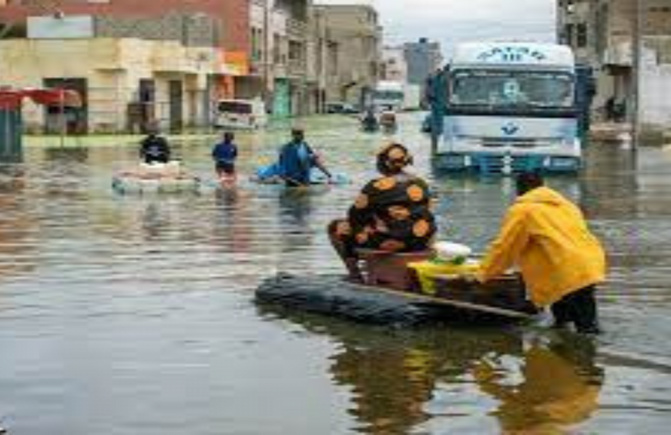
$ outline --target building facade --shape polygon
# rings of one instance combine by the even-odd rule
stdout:
[[[314,7],[317,14],[321,17],[322,21],[324,40],[322,45],[324,90],[325,100],[346,102],[356,105],[364,105],[371,94],[379,78],[381,62],[381,40],[382,30],[379,24],[379,17],[377,12],[372,6],[353,4],[351,5],[319,5]]]
[[[309,89],[307,71],[308,36],[311,1],[307,0],[253,0],[250,5],[251,67],[253,77],[249,86],[246,90],[246,97],[263,98],[274,117],[281,118],[309,113],[310,109],[307,104]]]
[[[0,76],[1,84],[15,86],[60,86],[71,87],[86,96],[87,104],[77,116],[72,129],[79,132],[135,129],[138,123],[144,130],[149,123],[157,123],[175,131],[190,126],[202,128],[211,125],[214,103],[218,98],[231,98],[237,95],[236,85],[248,75],[249,35],[246,24],[249,20],[249,0],[210,0],[195,2],[172,0],[153,0],[149,3],[129,0],[98,0],[94,1],[64,0],[57,2],[47,2],[36,0],[8,0],[5,5],[0,5],[0,31],[2,56],[15,56],[17,46],[37,51],[23,53],[24,57],[41,62],[44,57],[47,66],[36,71],[42,76],[37,78],[34,71],[20,72],[17,65],[29,65],[20,62],[11,66],[12,73],[3,71]],[[125,47],[121,52],[105,52],[114,57],[109,61],[116,64],[130,76],[139,75],[133,83],[125,81],[108,88],[109,82],[99,80],[94,57],[81,57],[81,69],[72,72],[70,59],[43,51],[43,47],[50,46],[56,54],[69,53],[79,57],[87,50],[83,45],[102,46],[95,39],[115,40],[118,47]],[[160,99],[159,88],[166,72],[156,60],[166,46],[175,46],[174,57],[169,101]],[[130,44],[142,52],[152,45],[151,61],[141,66],[127,56]],[[46,113],[43,128],[51,131],[49,117]],[[102,120],[104,111],[108,119]]]
[[[406,61],[404,47],[385,46],[382,51],[381,80],[391,81],[395,81],[403,83],[408,83],[408,65]]]
[[[593,66],[597,79],[597,95],[595,101],[596,117],[607,118],[606,108],[608,100],[617,102],[626,112],[635,78],[639,78],[642,107],[640,112],[642,121],[649,124],[671,126],[671,100],[666,96],[671,94],[671,3],[666,0],[568,0],[558,0],[558,41],[571,46],[574,50],[578,61]],[[640,12],[641,66],[639,77],[635,76],[634,50],[637,13],[637,3],[641,8]]]
[[[379,79],[381,55],[381,31],[376,10],[369,6],[314,6],[311,0],[153,0],[149,3],[130,0],[64,0],[57,2],[38,0],[0,0],[0,63],[12,62],[11,68],[0,70],[0,85],[19,87],[61,86],[79,91],[85,98],[84,108],[76,114],[69,114],[71,130],[81,132],[135,130],[156,122],[172,130],[187,126],[202,127],[211,125],[217,100],[224,98],[262,99],[273,116],[279,118],[322,112],[327,100],[361,104]],[[54,115],[36,113],[27,117],[32,129],[41,124],[43,130],[54,130]],[[140,63],[135,53],[144,53],[149,57]],[[101,50],[107,60],[91,50]]]
[[[426,38],[421,38],[418,42],[406,43],[404,46],[404,54],[408,72],[408,83],[419,85],[424,87],[427,79],[440,68],[442,67],[443,59],[440,42],[431,42]]]

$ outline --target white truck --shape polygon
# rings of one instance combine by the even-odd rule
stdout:
[[[397,81],[380,81],[376,86],[373,95],[372,102],[375,107],[381,110],[389,109],[393,111],[412,110],[419,109],[421,102],[421,87],[418,85],[408,84]]]
[[[469,43],[458,45],[438,91],[444,95],[441,111],[443,137],[434,151],[434,163],[440,169],[451,171],[474,171],[488,173],[510,173],[531,170],[554,172],[575,172],[581,167],[582,149],[578,126],[579,115],[576,100],[576,65],[572,50],[566,46],[548,44],[491,42],[493,43]]]

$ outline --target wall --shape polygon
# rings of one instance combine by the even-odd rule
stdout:
[[[80,0],[61,0],[57,2],[46,2],[41,0],[23,1],[24,5],[9,5],[0,7],[0,21],[9,22],[24,22],[27,16],[48,14],[48,8],[61,10],[67,15],[97,15],[109,17],[125,17],[132,18],[151,17],[155,18],[164,16],[168,13],[173,12],[178,14],[189,15],[200,12],[217,18],[220,23],[220,42],[223,47],[231,50],[249,52],[250,38],[249,26],[250,0],[200,0],[196,1],[176,0],[114,0],[108,3],[94,4],[87,3]]]
[[[185,91],[183,104],[184,122],[198,120],[204,116],[203,105],[198,103],[204,96],[207,75],[212,73],[215,65],[204,65],[198,61],[203,48],[185,47],[174,41],[152,41],[129,39],[98,38],[73,40],[30,40],[24,39],[0,41],[0,64],[4,65],[2,79],[16,87],[43,87],[43,78],[82,78],[87,79],[90,131],[120,131],[127,127],[126,110],[129,103],[137,100],[140,79],[154,79],[156,84],[157,117],[163,118],[163,127],[167,123],[168,81],[174,79],[184,81]],[[32,129],[43,124],[43,108],[29,105],[24,112],[26,125]]]
[[[381,29],[378,24],[378,14],[373,7],[359,5],[314,6],[321,12],[325,20],[326,31],[328,36],[327,49],[327,87],[326,92],[328,101],[345,101],[355,105],[361,103],[362,94],[373,88],[378,80],[381,58]]]
[[[441,61],[442,57],[439,43],[433,43],[426,41],[422,41],[415,43],[411,43],[405,44],[405,58],[407,65],[408,73],[408,82],[414,84],[423,86],[429,76],[442,66]]]

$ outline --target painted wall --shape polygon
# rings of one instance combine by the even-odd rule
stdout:
[[[206,65],[199,61],[203,48],[185,47],[174,41],[149,41],[133,39],[113,39],[97,38],[70,40],[0,40],[0,62],[3,66],[2,81],[16,87],[42,87],[44,78],[85,78],[88,86],[89,124],[91,131],[112,131],[125,129],[127,122],[127,104],[137,100],[140,79],[154,79],[156,84],[157,116],[167,123],[168,105],[168,80],[180,80],[184,82],[183,123],[204,117],[202,102],[207,85],[207,75],[214,72],[215,64]],[[43,124],[43,108],[26,104],[24,115],[26,125],[33,128]]]

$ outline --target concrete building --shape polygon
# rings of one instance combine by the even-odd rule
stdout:
[[[637,0],[558,0],[558,40],[573,47],[578,60],[593,67],[597,76],[598,89],[595,103],[596,117],[604,117],[606,101],[611,98],[627,106],[634,78],[634,37]],[[642,62],[639,79],[641,87],[641,121],[646,124],[671,126],[671,82],[671,3],[667,0],[644,0],[642,12]]]
[[[167,130],[178,131],[185,127],[203,127],[209,125],[212,105],[220,88],[216,83],[231,73],[222,51],[213,45],[210,39],[211,33],[201,29],[212,29],[216,22],[205,16],[184,17],[176,16],[165,16],[156,20],[134,21],[130,29],[126,20],[111,17],[69,16],[56,18],[50,16],[28,18],[27,37],[0,40],[1,83],[15,87],[63,87],[76,90],[82,95],[84,107],[65,114],[69,131],[75,133],[141,130],[156,122]],[[62,117],[59,110],[40,110],[26,112],[26,126],[33,129],[51,131],[62,129]],[[189,23],[197,23],[199,31],[190,31]]]
[[[406,61],[404,47],[384,46],[382,53],[381,80],[392,81],[396,81],[404,83],[408,82],[408,65]]]
[[[315,6],[316,13],[322,18],[325,38],[323,48],[325,87],[326,101],[342,101],[357,105],[363,104],[370,95],[379,78],[381,59],[381,30],[378,13],[372,6],[356,4],[350,5],[321,5]]]
[[[431,42],[426,38],[421,38],[418,42],[406,43],[404,47],[405,60],[407,65],[408,73],[408,83],[424,86],[427,78],[442,66],[443,60],[440,43],[436,42]]]
[[[309,90],[307,75],[308,20],[310,11],[311,1],[307,0],[253,0],[250,5],[251,67],[253,82],[246,90],[246,96],[263,98],[274,116],[279,118],[307,113],[310,111],[307,103]]]
[[[130,100],[126,100],[127,91],[115,95],[114,103],[110,96],[113,92],[107,89],[106,105],[115,104],[119,106],[108,112],[129,111],[126,117],[145,123],[154,119],[175,129],[188,125],[205,126],[210,124],[213,103],[217,98],[237,96],[237,84],[242,86],[248,73],[250,36],[248,30],[250,0],[209,0],[194,2],[175,0],[153,0],[149,3],[130,0],[98,1],[62,0],[56,3],[36,0],[22,0],[0,5],[0,36],[7,38],[1,42],[5,53],[14,53],[14,45],[37,50],[50,44],[20,42],[26,38],[33,41],[63,39],[63,45],[50,45],[57,53],[73,50],[77,56],[81,55],[81,40],[92,38],[124,40],[123,47],[128,47],[130,40],[136,40],[138,46],[147,46],[138,41],[155,41],[154,47],[166,46],[165,42],[173,42],[182,48],[175,51],[174,55],[192,56],[195,51],[199,52],[195,64],[206,77],[198,79],[196,88],[188,84],[189,78],[173,79],[170,110],[161,108],[166,102],[157,99],[161,70],[142,69],[131,63],[119,65],[131,75],[137,67],[142,78],[128,89],[135,96]],[[69,65],[50,65],[42,71],[43,77],[37,79],[31,70],[24,74],[15,71],[16,77],[33,77],[37,82],[30,86],[59,85],[76,88],[87,97],[86,113],[102,111],[95,99],[102,98],[102,90],[93,90],[101,83],[86,74],[97,68],[87,63],[84,55],[81,72],[72,71],[70,75],[62,75],[63,71],[71,71]],[[83,131],[106,129],[136,123],[118,119],[96,122],[96,115],[79,114],[76,130]],[[183,105],[177,101],[193,100],[190,94],[198,94],[199,103],[197,109],[177,111]],[[3,71],[0,80],[4,85],[21,86],[24,82],[15,80]],[[113,63],[133,58],[120,54],[109,61]],[[189,67],[170,72],[188,75],[193,73]],[[48,53],[26,53],[26,58],[35,59],[38,54],[49,57]],[[191,64],[192,58],[174,60],[181,65]],[[72,62],[62,55],[59,60],[64,63]],[[138,105],[135,109],[127,109],[128,104]],[[96,46],[96,41],[90,41],[91,45]]]

